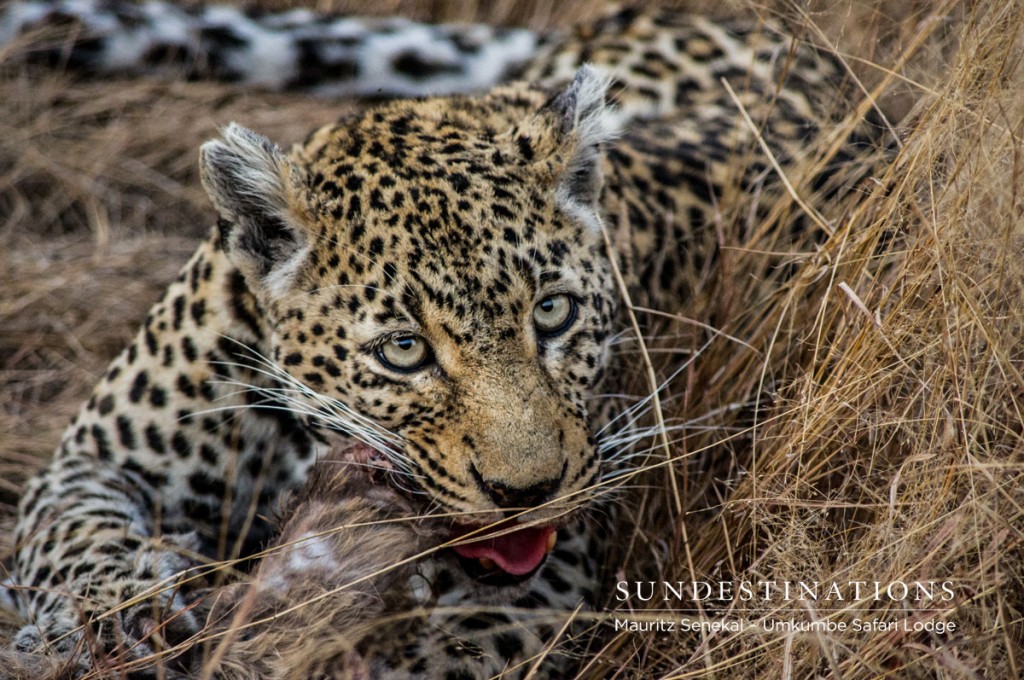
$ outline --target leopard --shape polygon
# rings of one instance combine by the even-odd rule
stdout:
[[[714,20],[674,10],[618,9],[563,33],[362,19],[309,13],[247,14],[230,9],[67,1],[12,3],[0,18],[0,36],[22,35],[45,23],[78,22],[74,43],[36,50],[35,57],[94,75],[142,68],[326,95],[372,95],[381,100],[316,130],[288,151],[234,122],[200,149],[201,180],[213,206],[215,224],[66,430],[51,463],[29,482],[20,504],[10,591],[27,622],[15,637],[14,651],[70,659],[74,673],[186,678],[219,660],[224,677],[289,677],[289,660],[311,651],[294,640],[296,602],[313,601],[334,636],[316,674],[341,677],[471,678],[567,675],[580,658],[567,641],[579,614],[599,606],[608,528],[595,516],[620,449],[610,434],[625,408],[605,387],[630,359],[616,351],[637,309],[672,311],[708,282],[692,272],[715,271],[725,214],[753,238],[767,224],[779,249],[821,226],[794,195],[784,214],[770,208],[798,190],[823,209],[868,181],[878,134],[866,122],[851,125],[825,155],[809,151],[853,109],[842,90],[847,74],[838,58],[761,17]],[[225,654],[195,655],[193,643],[214,620]],[[294,493],[303,499],[293,524],[274,522],[275,509]],[[328,462],[365,479],[326,483]],[[254,632],[284,621],[270,639]]]

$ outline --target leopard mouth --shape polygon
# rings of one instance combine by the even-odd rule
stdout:
[[[493,525],[456,525],[452,527],[451,540],[459,543],[450,547],[464,571],[470,578],[482,584],[492,586],[513,586],[527,581],[539,571],[554,548],[557,541],[557,531],[555,526],[522,526],[513,518]],[[361,464],[363,473],[378,482],[391,466],[376,449],[363,443],[355,443],[338,454],[339,460]]]
[[[477,526],[457,525],[453,528],[453,540],[472,534],[466,542],[451,546],[465,572],[473,579],[485,585],[502,586],[515,585],[530,579],[543,565],[549,553],[554,549],[557,539],[556,529],[552,526],[529,526],[515,529],[518,523],[510,519],[497,525],[484,527]]]

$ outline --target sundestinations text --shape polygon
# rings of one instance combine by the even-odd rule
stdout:
[[[616,599],[621,602],[636,600],[646,602],[653,601],[778,601],[917,601],[949,602],[956,597],[953,581],[892,581],[888,582],[870,581],[823,582],[793,581],[676,581],[619,581],[616,585]]]

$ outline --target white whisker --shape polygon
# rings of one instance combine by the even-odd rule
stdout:
[[[401,450],[404,438],[352,409],[342,401],[316,391],[286,372],[276,363],[252,348],[232,338],[226,338],[240,347],[239,361],[216,361],[210,363],[230,369],[239,369],[261,375],[273,382],[273,385],[256,385],[222,376],[225,379],[210,381],[218,384],[235,387],[239,390],[221,396],[221,398],[238,398],[244,395],[256,395],[256,399],[247,396],[249,403],[220,409],[212,409],[207,412],[253,408],[282,411],[307,419],[311,424],[340,432],[371,447],[382,454],[390,465],[389,471],[411,478],[422,477],[415,469],[419,468]]]

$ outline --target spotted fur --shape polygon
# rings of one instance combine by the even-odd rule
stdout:
[[[70,45],[38,43],[26,55],[32,61],[64,66],[84,73],[161,74],[199,79],[210,78],[278,90],[310,90],[322,95],[419,96],[485,90],[519,71],[546,38],[524,29],[497,29],[484,25],[428,25],[397,18],[374,19],[322,15],[303,8],[274,15],[215,5],[188,9],[160,0],[137,3],[124,0],[15,0],[0,9],[0,43],[10,43],[19,35],[48,28],[69,28],[75,39]]]
[[[519,521],[558,526],[559,543],[537,574],[518,586],[483,585],[466,574],[452,551],[442,547],[417,561],[399,612],[423,607],[398,637],[364,636],[342,664],[368,664],[375,674],[457,678],[524,673],[546,649],[549,675],[564,659],[555,637],[575,607],[593,605],[602,543],[581,516],[594,499],[610,445],[596,439],[610,415],[593,404],[613,355],[612,339],[625,325],[613,270],[621,270],[635,303],[668,311],[706,282],[693,274],[713,271],[724,204],[740,229],[771,224],[773,250],[782,250],[808,227],[800,213],[766,214],[781,190],[757,136],[789,171],[817,167],[800,186],[830,198],[848,190],[863,175],[861,138],[851,138],[827,164],[805,156],[836,103],[836,62],[765,25],[623,11],[548,41],[522,69],[527,81],[498,87],[484,95],[389,102],[316,131],[289,152],[235,124],[202,148],[202,179],[218,214],[218,224],[149,315],[134,342],[117,358],[64,437],[52,464],[31,482],[21,505],[15,579],[24,612],[33,620],[17,637],[20,650],[51,648],[65,655],[136,660],[158,646],[152,631],[180,640],[203,623],[192,568],[203,560],[249,556],[274,534],[268,518],[281,495],[301,487],[315,462],[328,448],[357,440],[371,445],[388,481],[435,532],[457,522],[481,525],[520,512]],[[386,367],[377,351],[392,338],[414,334],[429,343],[434,361],[408,373]],[[575,319],[557,336],[543,336],[530,319],[536,304],[554,294],[574,301]],[[729,82],[759,131],[743,124],[721,81]],[[344,549],[328,551],[345,565]]]

